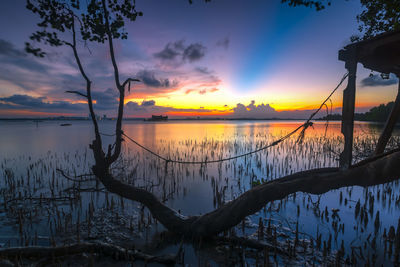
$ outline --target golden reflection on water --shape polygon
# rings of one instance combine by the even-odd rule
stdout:
[[[181,141],[184,140],[195,140],[199,141],[205,138],[210,139],[219,140],[219,141],[228,139],[231,140],[237,138],[247,138],[250,142],[252,138],[263,136],[272,136],[278,138],[291,132],[303,123],[302,121],[243,121],[207,121],[203,122],[191,121],[178,122],[172,121],[164,123],[129,123],[124,125],[124,132],[129,136],[148,145],[157,146],[157,140]],[[320,122],[314,122],[313,126],[308,128],[306,132],[306,136],[323,136],[327,138],[342,137],[341,130],[341,122],[330,122],[327,129],[326,122]],[[367,123],[362,123],[356,122],[354,132],[355,137],[366,134],[379,134],[380,126]]]

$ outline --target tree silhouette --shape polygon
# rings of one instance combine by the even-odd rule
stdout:
[[[377,34],[390,31],[400,30],[400,2],[397,0],[360,0],[361,4],[365,8],[360,15],[357,16],[357,19],[360,24],[359,28],[360,32],[364,34],[363,38],[366,39],[372,37]]]
[[[113,39],[126,39],[128,35],[124,27],[126,21],[135,21],[138,16],[143,16],[142,12],[136,11],[135,1],[127,0],[118,1],[114,0],[91,0],[86,6],[82,6],[79,0],[62,1],[36,0],[35,1],[27,0],[26,8],[40,16],[41,20],[37,25],[42,29],[33,33],[30,37],[31,40],[57,47],[65,45],[72,49],[77,65],[82,76],[86,82],[86,93],[75,91],[66,91],[69,93],[73,93],[86,98],[88,105],[96,136],[91,146],[96,160],[96,165],[101,166],[102,169],[108,170],[110,166],[119,156],[121,151],[122,135],[122,123],[124,107],[125,89],[130,89],[130,82],[139,81],[139,79],[129,78],[121,82],[117,63],[115,57]],[[102,140],[100,135],[95,113],[93,109],[93,102],[91,94],[91,89],[92,81],[88,76],[83,66],[78,52],[77,43],[78,37],[85,41],[103,43],[108,42],[109,53],[114,71],[115,84],[119,94],[119,103],[115,134],[116,136],[115,145],[109,147],[106,155],[102,148]],[[26,51],[38,56],[42,57],[46,54],[39,48],[33,48],[30,43],[26,43]],[[68,36],[64,36],[67,31],[71,34]]]

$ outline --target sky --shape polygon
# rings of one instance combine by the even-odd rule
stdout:
[[[172,118],[201,117],[253,118],[289,118],[300,119],[308,117],[332,91],[346,71],[343,62],[338,60],[338,51],[350,42],[350,36],[358,33],[358,23],[355,16],[362,10],[358,0],[334,0],[331,6],[320,12],[304,7],[290,7],[279,0],[216,0],[206,3],[202,0],[193,0],[193,5],[186,0],[136,0],[137,10],[144,12],[135,22],[126,24],[129,39],[115,42],[116,57],[122,78],[131,77],[141,79],[140,83],[132,84],[125,103],[125,117],[145,118],[154,115],[167,115]],[[36,58],[24,52],[24,43],[29,40],[29,35],[37,29],[38,17],[25,8],[25,0],[2,0],[0,11],[0,118],[71,116],[88,116],[88,107],[84,100],[78,96],[64,93],[68,90],[84,91],[85,83],[78,70],[70,47],[48,48],[46,58]],[[81,46],[79,50],[84,67],[93,83],[93,96],[97,115],[112,117],[116,116],[118,101],[118,93],[114,83],[113,71],[107,46],[89,43],[86,48],[80,41]],[[391,76],[389,80],[382,80],[378,74],[365,69],[359,63],[357,77],[356,112],[364,112],[374,106],[394,100],[397,90],[397,78]],[[332,112],[340,112],[344,84],[332,98]]]

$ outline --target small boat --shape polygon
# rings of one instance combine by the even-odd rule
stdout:
[[[71,126],[73,124],[67,123],[63,123],[65,124],[60,124],[60,126]]]

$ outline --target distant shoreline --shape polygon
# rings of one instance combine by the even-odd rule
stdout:
[[[139,121],[149,123],[167,123],[170,121],[230,121],[304,121],[308,119],[295,119],[291,118],[287,119],[279,118],[267,118],[263,119],[257,118],[178,118],[170,119],[163,121],[155,121],[147,120],[144,118],[126,118],[122,121]],[[0,121],[30,121],[34,122],[51,121],[56,121],[60,122],[65,121],[91,121],[90,119],[84,118],[0,118]],[[355,122],[385,123],[381,121],[376,121],[358,120],[356,118]],[[323,122],[327,120],[324,117],[311,120],[317,122]],[[329,119],[329,122],[340,122],[340,119]],[[113,121],[116,119],[102,119],[99,121]]]
[[[297,119],[291,118],[170,118],[164,121],[159,122],[178,121],[191,121],[214,120],[222,120],[226,121],[239,120],[243,121],[245,120],[274,121],[293,121],[306,120],[306,118],[301,118]],[[0,118],[0,121],[55,121],[91,121],[91,119],[83,118],[69,118],[64,118]],[[154,122],[145,118],[124,118],[123,121],[139,121]],[[108,119],[102,119],[98,121],[112,121],[117,119],[112,118]]]

